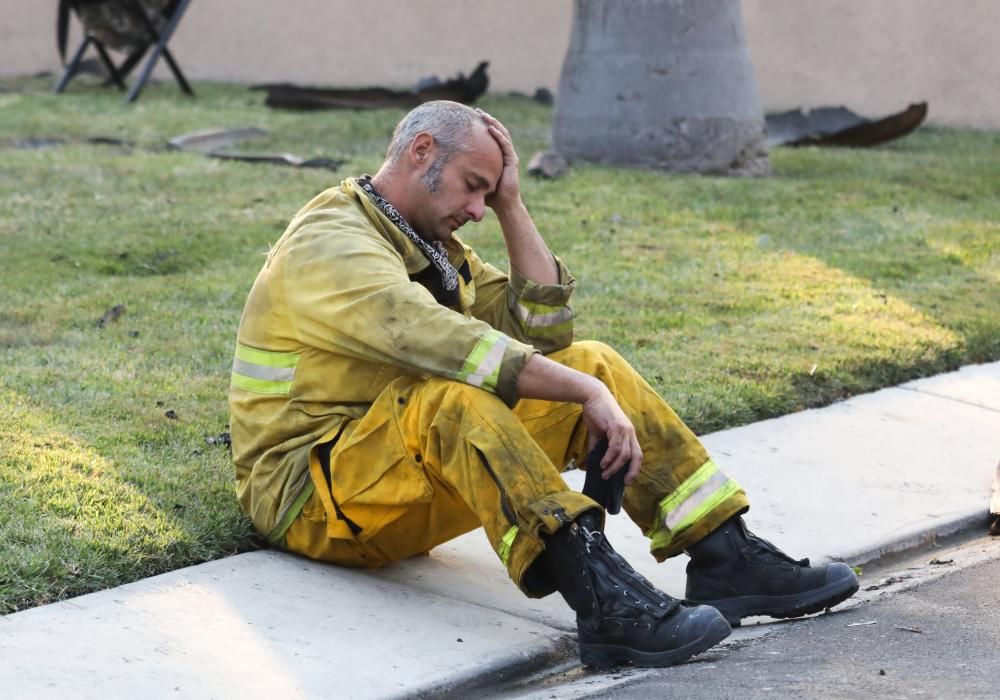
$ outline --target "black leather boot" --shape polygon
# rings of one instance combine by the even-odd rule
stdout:
[[[729,635],[732,629],[714,607],[686,605],[660,591],[635,571],[608,543],[594,514],[586,513],[548,538],[544,555],[549,575],[566,601],[576,613],[581,660],[583,664],[601,668],[631,662],[638,666],[659,667],[677,664],[711,647]]]
[[[741,618],[757,615],[785,618],[810,614],[838,604],[855,593],[859,587],[857,578],[850,567],[842,563],[829,563],[819,567],[810,567],[808,559],[794,560],[769,542],[749,533],[741,517],[735,517],[688,549],[691,559],[687,567],[686,597],[689,601],[710,605],[718,609],[733,627],[739,626]]]

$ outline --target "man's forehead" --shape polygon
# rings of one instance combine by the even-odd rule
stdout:
[[[467,169],[486,180],[491,188],[495,186],[502,172],[503,164],[503,156],[499,145],[483,124],[482,128],[474,127],[467,143],[467,150],[463,154],[463,159]]]

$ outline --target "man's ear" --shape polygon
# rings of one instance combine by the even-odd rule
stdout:
[[[426,132],[421,132],[413,139],[408,150],[408,155],[412,166],[416,169],[420,169],[433,160],[436,148],[434,137],[430,134]]]

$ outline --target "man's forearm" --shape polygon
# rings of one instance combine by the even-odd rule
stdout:
[[[515,204],[496,212],[503,234],[511,266],[527,279],[538,284],[559,284],[558,269],[552,255],[537,230],[523,202],[519,201]]]
[[[518,375],[517,382],[518,398],[537,399],[560,402],[586,403],[595,393],[607,389],[600,381],[593,377],[553,361],[541,355],[536,354],[531,356]]]

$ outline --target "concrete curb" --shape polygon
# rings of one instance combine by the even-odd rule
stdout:
[[[985,535],[989,521],[988,508],[981,511],[965,513],[924,528],[917,527],[908,529],[893,538],[889,538],[877,545],[853,551],[847,551],[837,559],[857,566],[870,566],[889,556],[906,554],[931,544],[937,538],[943,538],[979,530]]]

